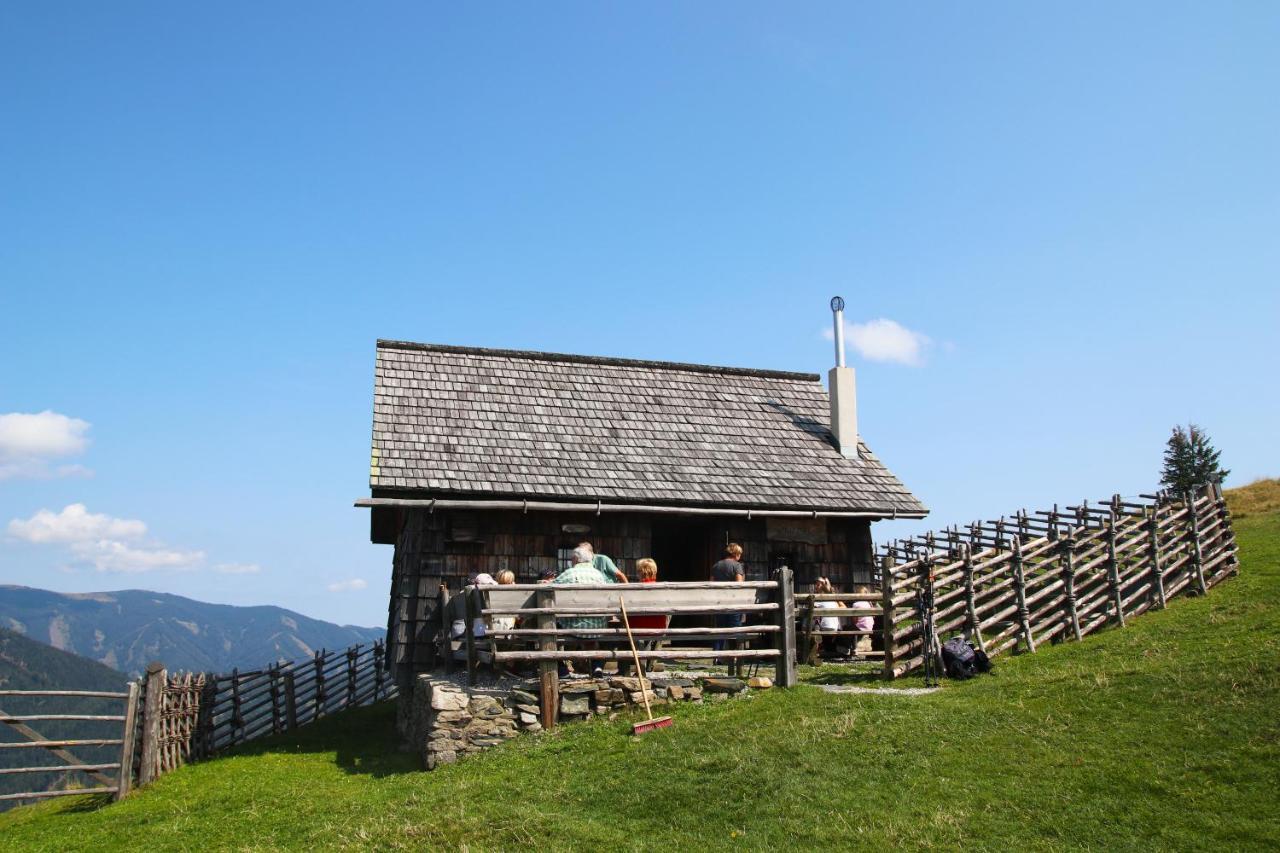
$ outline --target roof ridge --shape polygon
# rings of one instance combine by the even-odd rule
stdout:
[[[397,349],[472,355],[617,366],[744,376],[814,382],[820,381],[820,374],[813,373],[759,369],[664,361],[494,348],[486,348],[377,339],[377,349]]]

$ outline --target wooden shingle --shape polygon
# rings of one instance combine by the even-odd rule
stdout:
[[[919,516],[927,510],[861,441],[856,461],[839,454],[829,427],[828,397],[815,374],[383,341],[377,346],[370,486],[376,493],[422,492],[435,496],[506,497],[714,507],[874,512]]]

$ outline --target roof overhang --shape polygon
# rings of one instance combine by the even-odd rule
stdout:
[[[606,503],[602,501],[586,502],[568,502],[514,499],[400,498],[373,497],[357,499],[353,505],[358,508],[423,509],[430,511],[437,509],[497,510],[526,512],[535,511],[584,512],[599,515],[605,513],[630,513],[760,518],[771,517],[810,518],[862,518],[876,520],[904,518],[917,519],[926,517],[926,512],[902,513],[894,509],[872,509],[852,511],[837,510],[771,509]]]

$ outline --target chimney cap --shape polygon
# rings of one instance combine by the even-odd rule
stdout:
[[[836,312],[843,311],[846,303],[842,297],[837,295],[832,298],[830,302],[831,311]]]

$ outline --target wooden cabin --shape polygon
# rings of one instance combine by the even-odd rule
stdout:
[[[572,547],[586,539],[633,578],[636,560],[652,556],[664,581],[704,581],[730,541],[743,545],[748,580],[766,580],[774,566],[791,566],[798,591],[823,575],[844,586],[873,580],[871,521],[925,515],[926,509],[857,437],[852,368],[831,369],[832,400],[815,374],[548,353],[378,341],[375,371],[370,497],[356,503],[371,510],[371,541],[394,545],[387,650],[401,682],[434,667],[440,585],[458,590],[472,573],[513,570],[518,582],[534,582],[542,572],[567,567]]]

